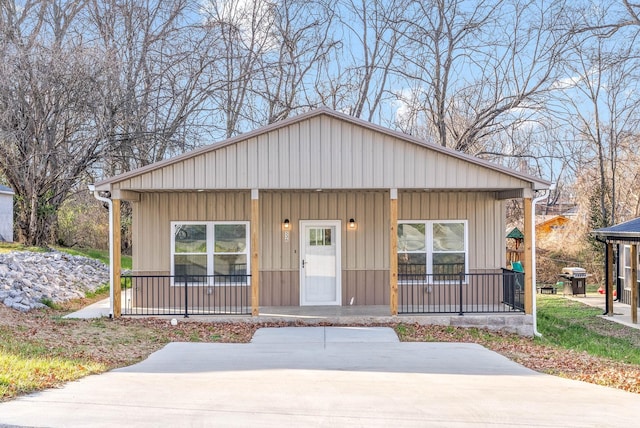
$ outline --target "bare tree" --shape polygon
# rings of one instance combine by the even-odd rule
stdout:
[[[100,81],[104,66],[102,59],[96,52],[81,46],[76,38],[69,35],[72,23],[84,6],[84,2],[27,2],[21,10],[11,2],[1,2],[0,50],[3,60],[0,66],[0,174],[4,175],[16,193],[18,239],[33,246],[50,242],[53,236],[57,209],[88,168],[97,160],[103,147],[101,139],[93,130],[101,125],[96,114],[100,101]]]
[[[209,100],[214,115],[218,117],[217,123],[222,123],[221,131],[224,137],[230,137],[239,133],[248,125],[253,125],[251,108],[252,84],[262,73],[263,58],[266,52],[277,47],[270,33],[275,21],[275,4],[264,0],[248,0],[244,2],[227,2],[216,0],[208,0],[203,8],[205,22],[209,35],[208,39],[218,53],[217,60],[211,67],[210,73],[220,75],[223,85],[219,90],[211,93]]]
[[[186,0],[159,0],[142,2],[123,2],[115,0],[91,0],[89,19],[92,31],[97,34],[97,46],[108,60],[110,67],[105,74],[105,97],[103,114],[105,119],[105,135],[109,142],[114,158],[110,163],[110,174],[149,164],[192,147],[200,141],[204,120],[201,114],[210,89],[221,85],[220,80],[212,79],[208,71],[215,57],[201,27],[189,15],[194,13],[193,4]]]
[[[403,73],[410,88],[410,100],[406,105],[415,127],[420,119],[428,125],[423,128],[436,135],[437,144],[470,153],[481,153],[485,141],[506,128],[531,119],[531,115],[542,108],[546,97],[557,77],[557,65],[563,54],[567,40],[565,8],[562,2],[541,3],[516,0],[482,0],[472,6],[460,0],[413,1],[410,16],[415,17],[407,34],[411,42],[411,48],[405,51]]]
[[[308,108],[318,103],[311,90],[324,65],[328,60],[330,54],[339,45],[332,37],[331,32],[334,16],[333,5],[329,3],[304,0],[283,0],[274,7],[274,24],[271,30],[271,36],[275,45],[273,49],[266,50],[262,62],[261,77],[256,83],[254,90],[256,98],[265,100],[259,104],[264,105],[265,123],[272,123],[284,119],[297,110]]]
[[[640,58],[636,50],[633,36],[625,43],[620,43],[609,38],[591,34],[586,34],[572,46],[572,54],[566,58],[567,77],[557,83],[562,92],[556,104],[556,111],[561,112],[568,126],[572,127],[577,138],[584,144],[578,152],[580,157],[578,165],[585,167],[592,165],[597,173],[597,181],[592,188],[598,191],[597,198],[600,211],[598,217],[605,223],[594,226],[607,226],[616,222],[620,208],[617,201],[619,195],[618,184],[619,176],[620,152],[630,138],[634,138],[640,131],[640,115],[638,111],[640,100],[638,93],[640,86]]]
[[[345,111],[353,116],[373,121],[383,116],[382,107],[386,99],[391,99],[390,85],[394,77],[393,72],[403,40],[403,32],[407,25],[403,15],[407,2],[403,0],[338,0],[338,7],[341,12],[339,17],[340,25],[337,29],[337,36],[342,42],[339,55],[327,68],[327,81],[317,85],[317,91],[322,103],[336,109]]]
[[[637,31],[640,26],[640,3],[634,2],[627,0],[621,0],[613,2],[595,2],[592,0],[576,1],[573,5],[574,15],[582,18],[573,22],[572,31],[577,34],[586,34],[596,35],[599,37],[613,37],[621,30],[633,28]]]

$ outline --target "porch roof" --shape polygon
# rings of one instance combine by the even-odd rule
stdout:
[[[613,226],[597,229],[591,232],[595,236],[604,239],[610,243],[635,243],[640,242],[640,217]]]
[[[548,188],[550,182],[447,148],[325,108],[319,108],[265,127],[168,159],[97,182],[96,190],[106,190],[117,193],[130,191],[139,192],[254,189],[277,190],[308,190],[387,189],[470,190],[503,192],[502,197],[522,197],[522,192]]]

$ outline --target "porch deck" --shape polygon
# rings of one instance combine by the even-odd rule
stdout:
[[[284,322],[296,325],[334,325],[339,326],[393,324],[397,323],[446,326],[483,328],[517,334],[528,337],[533,336],[533,317],[522,312],[482,313],[477,313],[461,315],[455,314],[400,314],[396,316],[390,315],[390,308],[386,305],[374,306],[312,306],[260,307],[259,316],[235,315],[201,316],[195,315],[188,318],[177,317],[179,321],[228,322],[240,322],[255,323]],[[172,318],[167,315],[161,318]]]
[[[314,306],[260,307],[260,315],[256,317],[248,315],[219,315],[215,316],[191,315],[188,319],[178,315],[145,315],[151,317],[165,319],[177,318],[182,322],[196,321],[217,323],[232,322],[260,323],[277,322],[285,322],[297,325],[316,325],[320,324],[345,325],[380,324],[403,323],[414,324],[485,328],[515,333],[526,336],[533,336],[532,317],[521,312],[502,313],[470,314],[462,316],[455,314],[402,314],[391,317],[389,305],[379,305],[377,306]],[[109,299],[105,299],[74,313],[69,314],[64,318],[97,318],[109,316]]]

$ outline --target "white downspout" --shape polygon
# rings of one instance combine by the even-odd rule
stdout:
[[[533,332],[536,337],[542,337],[542,334],[537,329],[537,316],[536,297],[537,293],[536,282],[536,237],[535,228],[536,208],[536,204],[549,196],[549,190],[547,190],[544,195],[533,199],[532,204],[532,229],[531,233],[532,255],[532,301],[533,323]]]
[[[98,191],[96,191],[94,185],[88,185],[89,191],[93,193],[94,198],[100,201],[108,204],[109,214],[109,256],[110,264],[109,262],[110,282],[110,307],[109,318],[113,318],[114,300],[114,275],[113,268],[114,254],[113,231],[113,207],[111,199],[100,196]]]

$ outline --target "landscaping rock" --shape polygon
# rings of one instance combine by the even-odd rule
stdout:
[[[57,304],[72,299],[84,297],[86,292],[94,290],[109,280],[109,267],[100,261],[80,256],[74,256],[57,251],[38,253],[26,251],[16,251],[0,255],[0,301],[5,305],[23,312],[43,307],[43,299]]]

